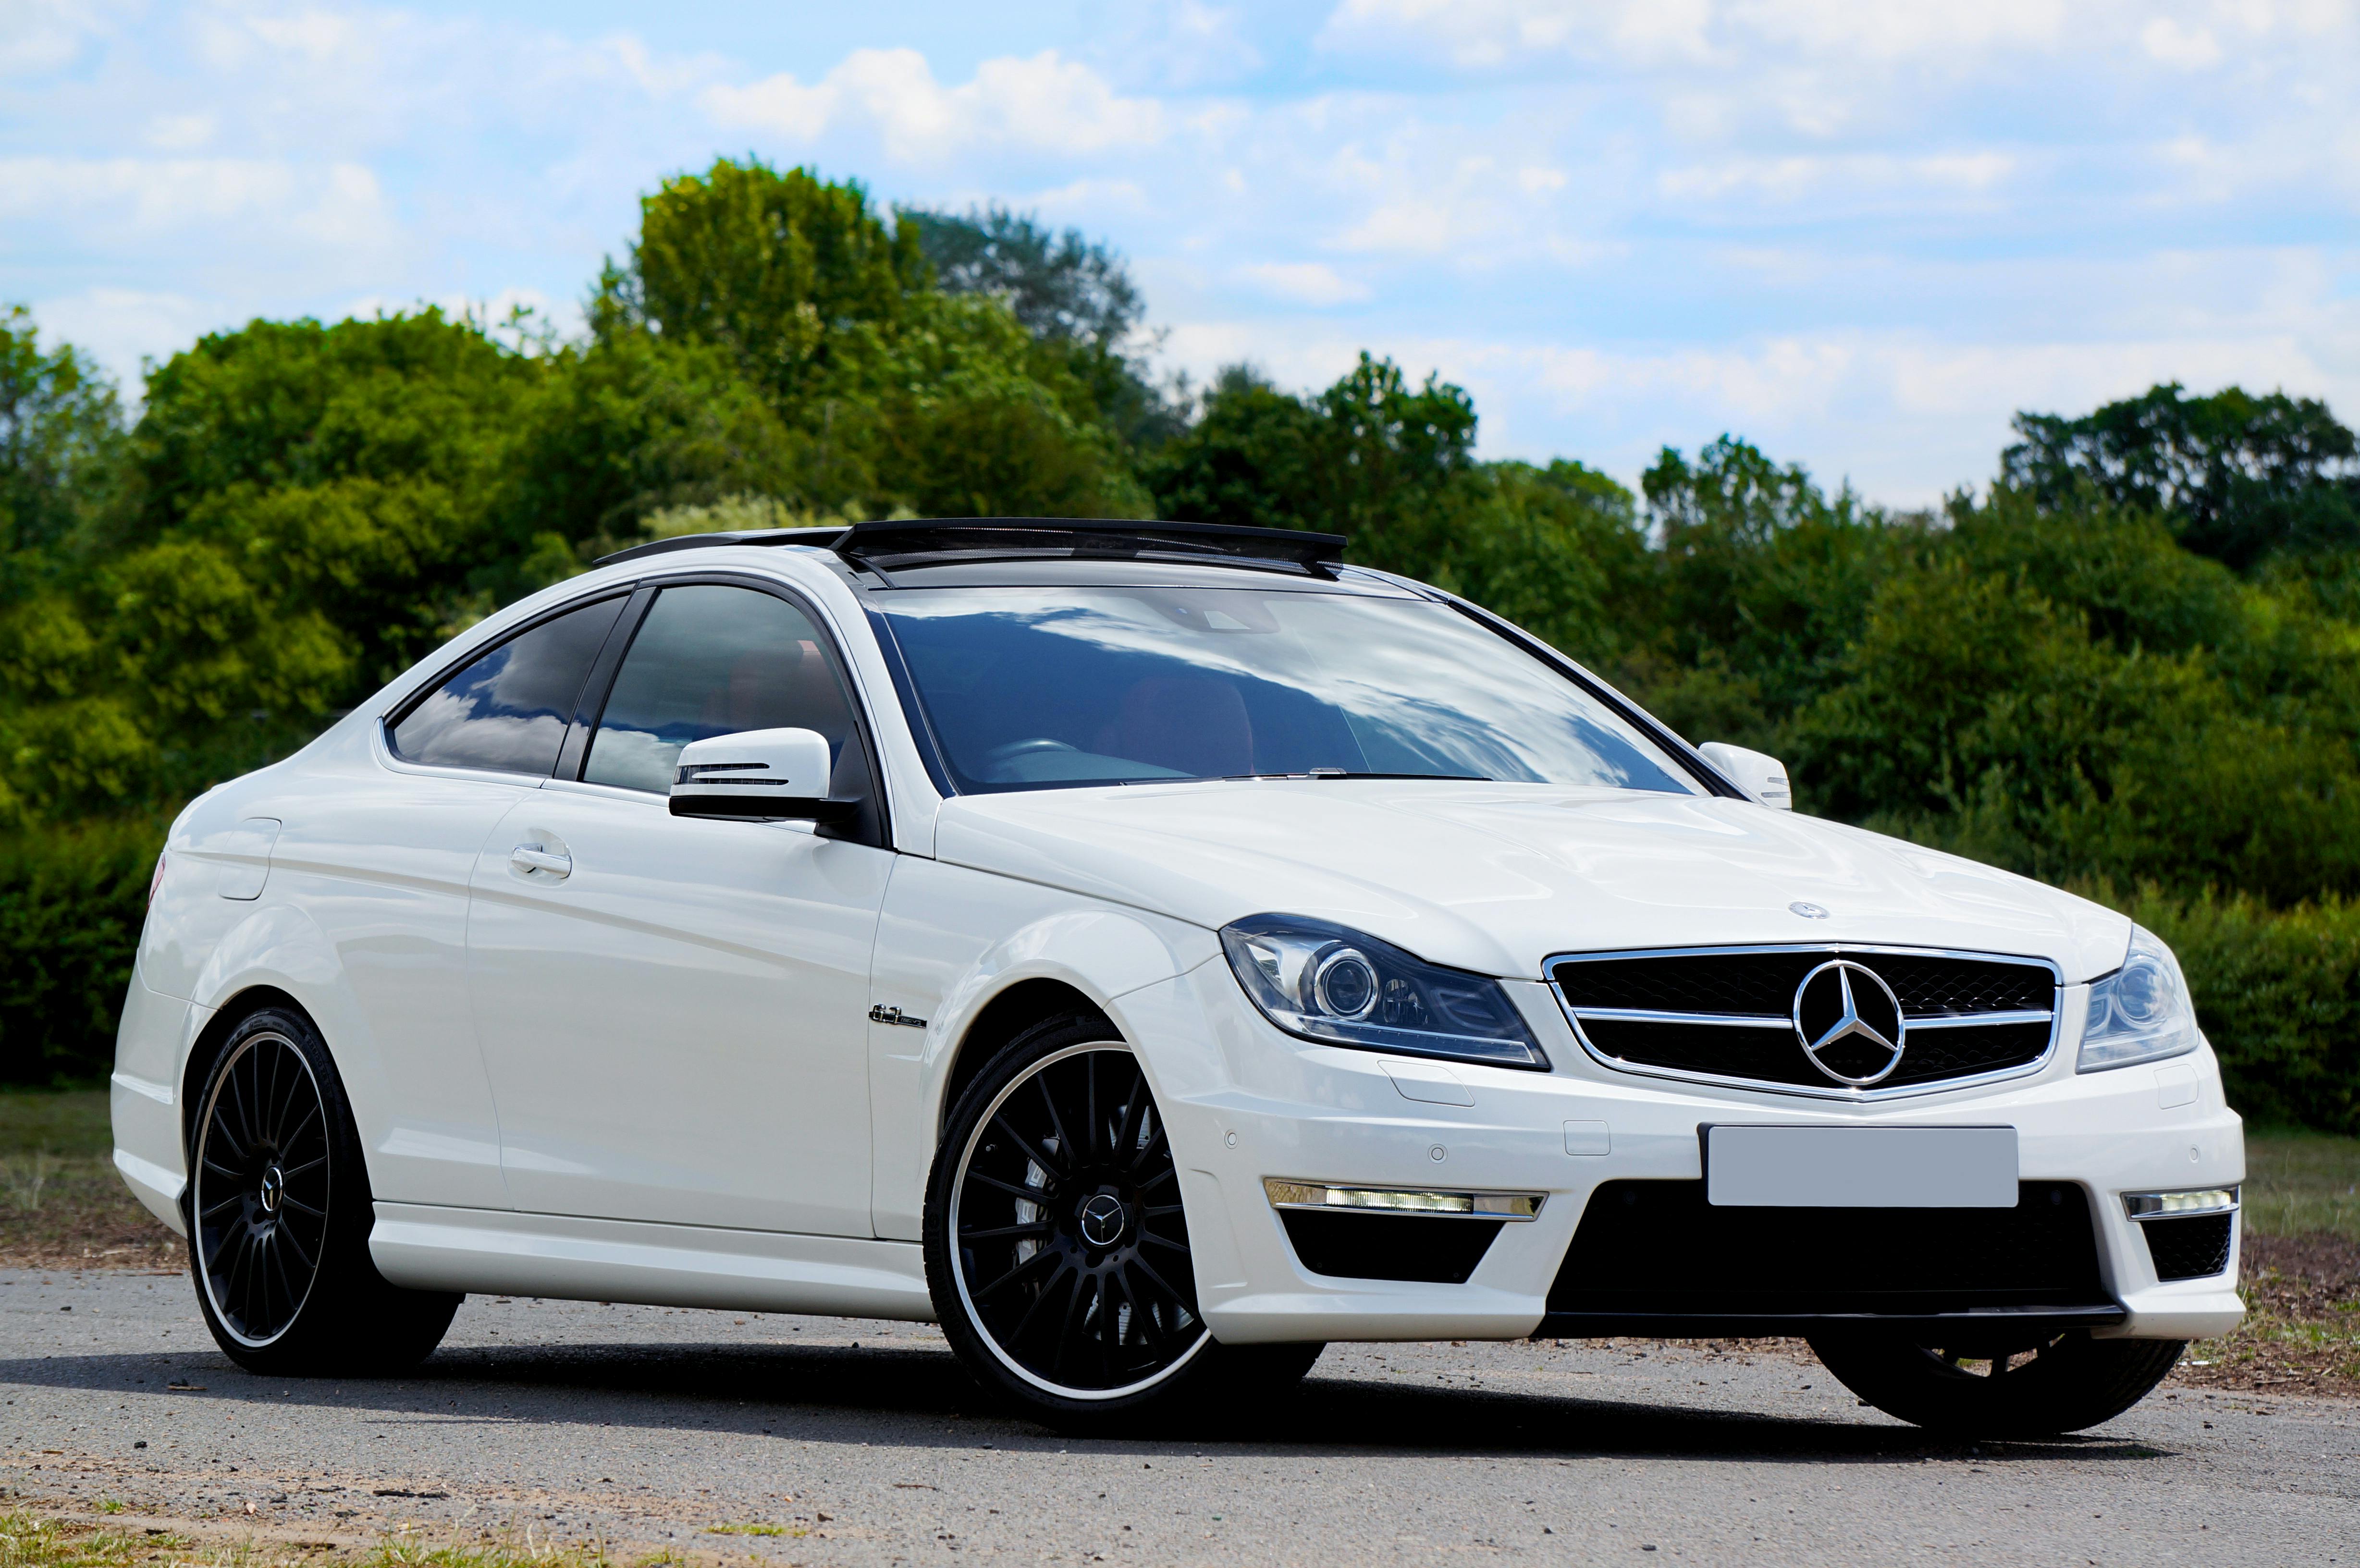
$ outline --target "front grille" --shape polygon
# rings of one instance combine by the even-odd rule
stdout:
[[[1613,1066],[1798,1091],[1873,1097],[2027,1068],[2044,1059],[2055,1039],[2058,975],[2047,964],[2017,958],[1827,946],[1740,950],[1694,950],[1559,958],[1547,970],[1579,1038],[1593,1055]],[[1839,956],[1874,970],[1899,1001],[1907,1027],[1901,1061],[1889,1075],[1864,1090],[1847,1087],[1822,1072],[1802,1050],[1792,1021],[1797,989],[1813,970]]]
[[[2026,1181],[2013,1209],[1775,1208],[1711,1206],[1701,1181],[1606,1181],[1595,1190],[1547,1298],[1549,1312],[1686,1318],[1795,1317],[1858,1314],[1901,1316],[2088,1307],[2109,1302],[2099,1275],[2094,1233],[2083,1192],[2072,1183]]]
[[[1394,1214],[1288,1209],[1281,1212],[1282,1223],[1301,1263],[1311,1273],[1331,1277],[1457,1284],[1468,1280],[1503,1225],[1502,1221],[1420,1214]]]
[[[2145,1235],[2159,1281],[2211,1277],[2223,1272],[2228,1266],[2234,1214],[2222,1214],[2145,1221],[2138,1227]]]

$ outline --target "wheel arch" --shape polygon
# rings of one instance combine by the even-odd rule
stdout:
[[[1016,978],[991,995],[969,1020],[949,1052],[933,1119],[936,1139],[940,1138],[948,1116],[967,1087],[1000,1049],[1025,1030],[1053,1018],[1076,1015],[1094,1016],[1104,1020],[1115,1038],[1124,1037],[1105,1006],[1068,979],[1038,975]]]

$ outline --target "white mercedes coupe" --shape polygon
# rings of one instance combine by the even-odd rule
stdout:
[[[1974,1436],[2059,1432],[2106,1421],[2142,1399],[2191,1339],[2233,1327],[2243,1138],[2172,953],[2121,915],[2013,875],[1790,811],[1784,770],[1757,752],[1686,743],[1586,670],[1473,604],[1342,560],[1340,537],[1194,525],[989,518],[678,538],[628,550],[475,626],[285,761],[211,790],[180,815],[158,866],[112,1075],[116,1168],[147,1205],[188,1239],[201,1311],[228,1356],[270,1375],[400,1370],[432,1353],[465,1291],[938,1322],[972,1376],[1027,1414],[1068,1430],[1119,1426],[1300,1377],[1328,1340],[1797,1334],[1863,1399],[1909,1422]]]

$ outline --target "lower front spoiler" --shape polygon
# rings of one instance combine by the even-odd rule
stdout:
[[[1546,1313],[1531,1338],[1628,1337],[1649,1338],[1829,1337],[1899,1332],[1939,1338],[1946,1333],[1974,1339],[2000,1333],[2010,1338],[2043,1336],[2076,1328],[2104,1328],[2123,1323],[2130,1316],[2123,1306],[2110,1303],[2082,1306],[1998,1307],[1932,1313],[1880,1313],[1856,1312],[1717,1314],[1624,1312],[1561,1312]]]

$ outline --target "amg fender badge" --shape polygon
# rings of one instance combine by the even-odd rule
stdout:
[[[873,1022],[921,1029],[926,1028],[929,1022],[923,1018],[904,1015],[899,1007],[875,1004],[869,1011],[869,1018]]]

